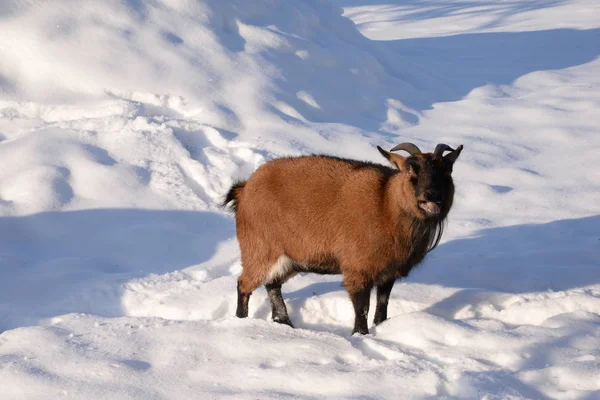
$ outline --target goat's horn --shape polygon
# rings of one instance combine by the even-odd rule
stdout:
[[[396,146],[389,151],[398,151],[402,150],[406,151],[412,155],[418,154],[422,154],[421,150],[415,145],[411,143],[401,143]]]
[[[447,151],[454,151],[454,149],[449,146],[441,143],[437,145],[433,153],[434,156],[437,157],[442,157],[444,152]]]

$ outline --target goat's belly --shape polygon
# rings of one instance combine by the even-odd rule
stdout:
[[[301,272],[322,274],[326,275],[333,274],[341,274],[340,266],[338,261],[333,257],[324,257],[323,259],[315,260],[311,260],[303,262],[294,262],[293,268],[297,272]]]

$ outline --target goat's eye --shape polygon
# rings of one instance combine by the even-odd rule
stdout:
[[[408,167],[410,167],[412,171],[413,171],[415,175],[419,173],[420,167],[420,166],[417,161],[409,159],[407,162]]]

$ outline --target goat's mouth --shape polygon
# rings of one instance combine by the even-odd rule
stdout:
[[[419,201],[418,204],[419,208],[424,211],[425,215],[429,217],[435,217],[439,215],[441,210],[440,209],[439,203],[428,201]]]

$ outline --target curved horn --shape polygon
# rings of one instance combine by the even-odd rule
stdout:
[[[389,151],[398,151],[402,150],[406,151],[412,155],[418,154],[422,154],[421,150],[415,145],[411,143],[401,143],[396,146]]]
[[[454,149],[449,146],[441,143],[437,145],[433,153],[434,157],[442,157],[444,152],[447,151],[454,151]]]

